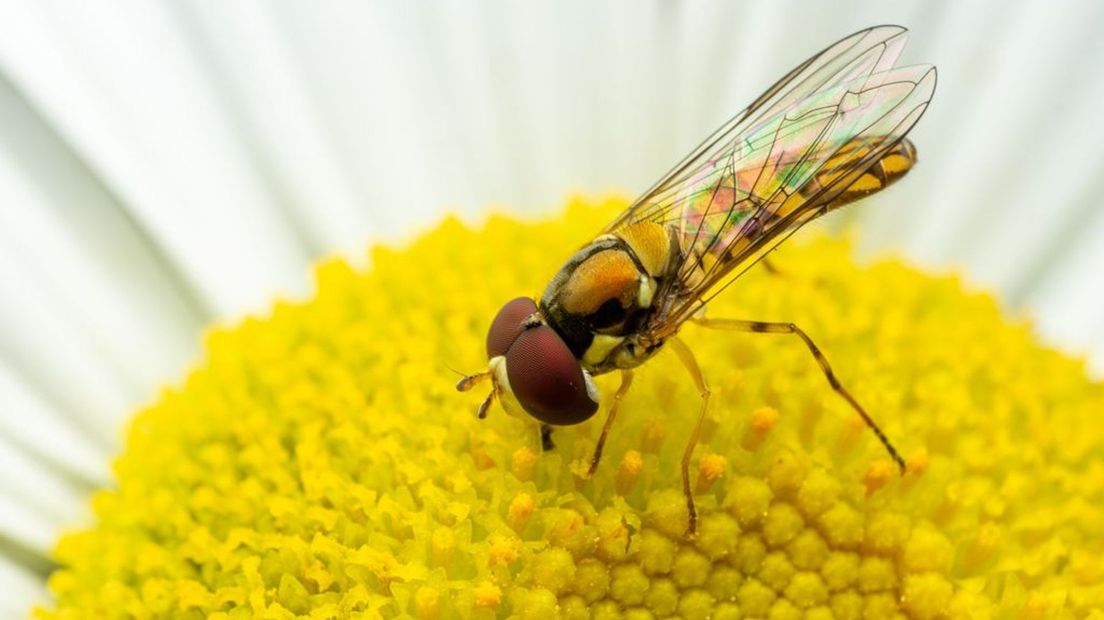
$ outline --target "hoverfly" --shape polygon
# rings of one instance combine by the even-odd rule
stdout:
[[[462,379],[456,388],[464,392],[487,378],[494,386],[477,411],[482,419],[496,397],[509,412],[526,412],[540,422],[546,447],[550,447],[550,425],[573,425],[591,418],[599,408],[599,395],[591,377],[616,370],[622,372],[590,464],[590,475],[595,471],[621,401],[633,381],[633,370],[667,345],[685,365],[701,396],[699,414],[681,461],[682,482],[689,513],[689,534],[696,532],[696,515],[688,468],[708,410],[711,391],[691,349],[676,336],[685,322],[725,330],[796,335],[804,342],[832,388],[859,414],[904,473],[904,462],[882,431],[838,380],[825,357],[805,332],[792,323],[708,318],[703,314],[707,303],[805,223],[894,183],[914,165],[917,151],[905,137],[927,108],[937,81],[933,65],[894,67],[906,42],[907,30],[896,25],[864,29],[835,43],[793,69],[743,111],[712,134],[563,265],[538,300],[522,297],[507,302],[493,319],[486,340],[488,370]]]

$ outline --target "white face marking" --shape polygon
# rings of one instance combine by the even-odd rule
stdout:
[[[583,372],[584,380],[588,396],[593,402],[598,403],[600,402],[599,398],[600,398],[598,389],[596,385],[593,381],[591,375],[584,368]]]
[[[500,355],[490,359],[489,367],[498,397],[505,411],[512,416],[524,419],[530,419],[523,408],[517,400],[512,391],[508,378],[506,360],[505,356]]]

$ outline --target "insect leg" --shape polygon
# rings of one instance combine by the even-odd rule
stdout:
[[[555,446],[552,436],[553,429],[549,425],[542,423],[540,426],[540,434],[542,449],[542,451],[547,452],[554,450]]]
[[[633,378],[633,371],[626,369],[622,370],[621,383],[618,389],[614,395],[612,403],[604,424],[598,441],[587,473],[588,477],[593,476],[597,469],[608,434],[611,428],[621,401],[631,385]]]
[[[778,268],[773,261],[769,260],[769,257],[765,257],[760,260],[760,264],[771,276],[783,278],[789,277],[788,276],[787,272]]]
[[[681,471],[684,494],[686,498],[689,516],[687,535],[692,537],[696,534],[697,516],[690,484],[689,466],[695,448],[700,439],[702,427],[707,414],[711,391],[691,349],[684,343],[676,337],[672,337],[666,341],[686,368],[695,383],[701,397],[701,404],[698,417],[684,452],[681,462]]]
[[[469,390],[483,381],[491,377],[490,371],[476,374],[465,376],[457,383],[456,388],[458,391],[465,392]]]
[[[485,419],[496,394],[496,390],[492,390],[490,393],[480,405],[477,411],[477,415],[478,419]]]
[[[879,439],[892,459],[896,462],[902,475],[905,471],[906,465],[904,460],[881,430],[851,394],[844,388],[835,375],[827,359],[807,334],[793,323],[779,322],[768,322],[728,319],[714,319],[701,317],[689,319],[704,327],[710,328],[759,333],[793,334],[799,337],[806,345],[820,367],[831,388],[847,401]]]

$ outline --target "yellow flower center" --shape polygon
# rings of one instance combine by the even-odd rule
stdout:
[[[803,343],[792,336],[709,332],[687,325],[682,332],[713,388],[712,411],[693,465],[700,534],[689,541],[678,463],[700,403],[693,383],[672,354],[662,353],[638,371],[593,480],[583,476],[603,418],[555,431],[556,450],[543,453],[536,428],[495,408],[483,422],[473,415],[483,394],[457,394],[453,368],[471,373],[484,369],[484,330],[505,299],[539,292],[564,259],[625,202],[613,199],[597,208],[574,203],[563,218],[534,224],[498,217],[474,231],[452,219],[403,250],[375,249],[368,272],[334,259],[318,267],[318,291],[307,303],[276,303],[270,315],[209,333],[205,358],[187,378],[136,415],[116,469],[118,486],[95,495],[95,524],[61,539],[56,550],[62,568],[49,579],[56,600],[40,618],[601,618],[1104,618],[1104,432],[1096,421],[1104,407],[1104,386],[1087,380],[1083,365],[1037,344],[1028,326],[1004,320],[991,296],[964,292],[956,278],[925,276],[893,260],[859,268],[845,242],[802,236],[775,255],[781,277],[756,268],[711,304],[710,316],[796,322],[819,344],[839,376],[910,462],[902,477],[876,439],[827,384]],[[606,407],[617,377],[598,378]]]

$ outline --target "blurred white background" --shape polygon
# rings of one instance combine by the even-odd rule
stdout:
[[[851,31],[879,23],[900,23],[913,31],[905,62],[938,64],[941,80],[931,107],[912,135],[922,162],[901,184],[841,216],[858,220],[866,255],[898,251],[930,269],[962,269],[973,287],[996,289],[1011,314],[1033,316],[1046,340],[1104,366],[1104,173],[1100,110],[1104,110],[1104,2],[1087,1],[735,2],[345,2],[0,0],[0,470],[0,615],[18,615],[42,590],[49,549],[60,528],[87,520],[85,496],[97,485],[109,484],[109,465],[127,415],[195,359],[201,326],[263,308],[276,295],[306,295],[312,258],[339,250],[361,261],[370,240],[402,240],[456,211],[473,220],[494,207],[529,213],[554,213],[572,190],[640,192],[707,134],[798,62]]]

